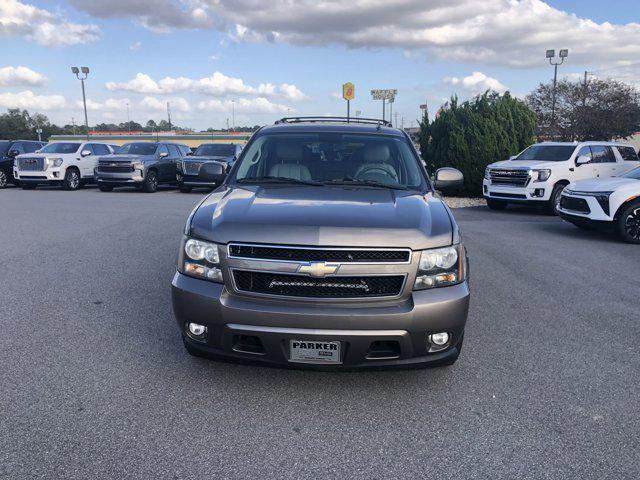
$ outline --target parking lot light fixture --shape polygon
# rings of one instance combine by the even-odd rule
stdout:
[[[546,58],[548,58],[551,65],[554,66],[554,77],[553,81],[552,102],[552,109],[551,128],[555,134],[556,128],[555,110],[556,106],[556,94],[557,76],[558,66],[564,63],[564,59],[568,57],[568,49],[560,49],[559,54],[560,61],[554,61],[555,55],[555,49],[550,49],[546,51]]]
[[[89,140],[89,131],[87,109],[86,102],[85,87],[84,82],[87,78],[89,73],[89,67],[83,67],[79,68],[74,66],[75,67],[71,67],[72,73],[76,75],[77,78],[81,81],[83,102],[85,122],[86,134],[86,139]],[[82,74],[79,73],[82,72]]]

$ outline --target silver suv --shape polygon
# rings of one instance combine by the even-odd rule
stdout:
[[[258,130],[250,140],[223,184],[194,208],[187,221],[179,251],[178,267],[172,283],[173,308],[186,348],[190,354],[279,365],[334,368],[449,365],[455,362],[461,351],[469,301],[467,256],[453,214],[437,194],[408,135],[382,121],[361,119],[349,123],[339,118],[292,118]],[[462,183],[462,173],[445,167],[435,173],[435,186],[440,190]],[[220,163],[210,163],[203,174],[219,182],[225,173]]]

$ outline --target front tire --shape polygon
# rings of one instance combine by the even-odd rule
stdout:
[[[553,189],[551,196],[546,206],[546,212],[551,215],[558,215],[558,210],[560,206],[561,195],[563,191],[567,184],[556,184]]]
[[[503,210],[507,208],[508,203],[504,201],[489,199],[486,200],[489,209],[494,210]]]
[[[144,181],[143,188],[144,192],[149,193],[153,193],[157,191],[158,187],[158,180],[157,175],[155,171],[148,171]]]
[[[619,235],[624,241],[629,243],[640,244],[640,202],[634,202],[623,209],[618,217],[617,224],[617,230]]]
[[[0,169],[0,189],[2,188],[6,188],[8,184],[8,175],[4,170]]]
[[[68,191],[77,190],[80,186],[80,175],[78,171],[74,168],[67,168],[63,182],[63,189]]]

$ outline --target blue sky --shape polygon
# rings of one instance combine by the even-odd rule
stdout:
[[[132,121],[165,118],[164,106],[170,101],[174,122],[197,129],[224,126],[235,105],[237,125],[269,123],[288,114],[317,115],[346,113],[346,103],[338,97],[343,82],[352,81],[357,87],[351,111],[361,110],[363,116],[381,116],[381,105],[370,98],[371,88],[397,88],[398,94],[394,109],[407,127],[419,117],[418,105],[427,101],[432,113],[452,93],[466,99],[488,88],[523,96],[553,74],[543,55],[546,48],[570,48],[570,55],[560,73],[576,78],[585,70],[637,84],[640,70],[640,5],[637,0],[608,0],[605,9],[601,1],[535,0],[362,0],[350,3],[331,0],[301,0],[292,4],[284,0],[155,0],[90,0],[46,1],[0,0],[0,108],[21,107],[47,114],[54,122],[63,123],[81,119],[79,83],[70,72],[70,65],[86,65],[92,69],[87,84],[90,123],[125,121],[128,102]]]

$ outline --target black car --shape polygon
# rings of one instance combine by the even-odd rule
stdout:
[[[241,152],[242,148],[240,144],[209,143],[200,145],[190,156],[184,158],[182,162],[178,164],[177,178],[181,193],[188,193],[194,187],[216,188],[217,184],[208,181],[199,175],[201,167],[206,163],[217,162],[223,164],[225,173],[228,173]]]
[[[46,143],[44,142],[28,140],[0,140],[0,188],[4,188],[10,183],[16,183],[16,182],[13,176],[13,168],[14,160],[17,155],[28,153],[32,153],[46,145]]]
[[[170,184],[176,184],[176,167],[182,160],[188,147],[180,144],[165,142],[154,143],[146,142],[133,142],[122,146],[112,155],[100,158],[94,174],[100,190],[106,192],[111,191],[115,187],[132,186],[149,193],[155,192],[161,183]]]

